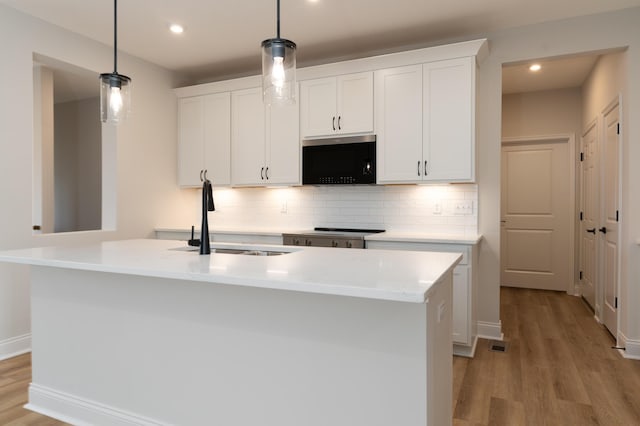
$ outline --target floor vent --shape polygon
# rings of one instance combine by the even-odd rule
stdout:
[[[489,343],[489,349],[490,351],[499,352],[506,352],[508,348],[508,343],[504,341],[500,341],[492,340]]]

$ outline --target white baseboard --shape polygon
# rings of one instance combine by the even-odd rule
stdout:
[[[72,424],[82,426],[86,425],[121,426],[141,425],[146,426],[156,426],[165,424],[148,418],[89,400],[32,383],[29,388],[29,402],[25,405],[26,409]]]
[[[640,340],[636,340],[627,338],[622,332],[618,332],[618,345],[626,349],[620,351],[624,358],[638,360],[640,360]]]
[[[477,324],[477,337],[480,338],[498,340],[503,340],[504,336],[501,330],[501,321],[497,322],[498,323],[478,321]]]
[[[453,343],[453,354],[457,356],[461,356],[470,358],[474,358],[477,345],[478,339],[476,335],[471,346]]]
[[[14,337],[0,341],[0,361],[19,355],[26,353],[31,351],[31,333],[23,335]]]

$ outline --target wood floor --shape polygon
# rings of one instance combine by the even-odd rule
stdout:
[[[640,361],[625,360],[612,346],[614,342],[609,333],[597,324],[581,299],[557,292],[505,288],[501,289],[501,320],[508,347],[505,353],[488,351],[489,342],[481,339],[474,359],[454,357],[454,404],[453,423],[458,426],[501,425],[537,425],[587,426],[640,425]],[[0,425],[62,425],[66,424],[21,408],[27,401],[27,390],[31,377],[31,357],[26,354],[0,362]]]
[[[474,360],[454,357],[454,425],[580,425],[624,426],[640,425],[640,361],[624,360],[617,350],[611,348],[615,342],[609,333],[594,320],[582,299],[556,292],[508,288],[501,288],[501,315],[504,337],[509,346],[506,353],[488,351],[488,341],[480,340]]]

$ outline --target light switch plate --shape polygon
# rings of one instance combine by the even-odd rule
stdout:
[[[456,215],[472,215],[473,213],[473,201],[471,200],[458,200],[453,203],[453,213]]]

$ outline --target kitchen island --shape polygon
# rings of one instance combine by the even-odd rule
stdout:
[[[160,240],[128,240],[80,246],[50,247],[0,252],[0,261],[31,264],[33,376],[27,408],[75,424],[122,425],[126,424],[227,425],[451,425],[452,372],[451,315],[452,270],[461,258],[461,254],[275,246],[243,246],[236,244],[212,244],[212,255],[202,256],[184,249],[179,242]]]

